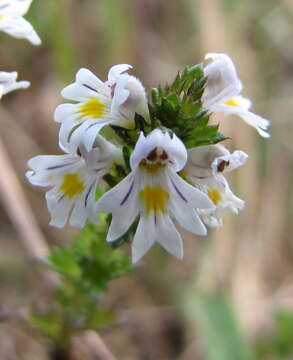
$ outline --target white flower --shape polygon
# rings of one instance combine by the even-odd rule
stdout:
[[[245,163],[247,159],[247,154],[241,151],[235,151],[231,154],[227,149],[220,145],[209,145],[195,148],[188,150],[188,162],[182,173],[190,182],[202,191],[207,194],[216,206],[214,210],[199,210],[200,215],[205,224],[211,227],[218,227],[222,225],[222,219],[225,214],[229,212],[236,213],[244,207],[244,201],[235,196],[232,192],[227,181],[223,175],[223,173],[232,171]]]
[[[213,60],[204,68],[204,75],[207,76],[207,83],[202,98],[202,104],[205,109],[212,112],[221,112],[229,114],[234,114],[239,116],[248,124],[255,128],[262,137],[271,137],[266,131],[269,125],[269,121],[249,111],[251,105],[251,101],[241,96],[242,86],[240,79],[238,77],[235,66],[229,56],[225,54],[209,53],[204,58]]]
[[[132,246],[132,257],[135,264],[150,248],[157,240],[167,251],[181,259],[183,255],[183,247],[181,238],[173,223],[172,218],[176,219],[182,227],[195,234],[206,235],[206,229],[194,208],[202,209],[213,208],[213,204],[206,195],[186,182],[177,174],[185,165],[187,158],[187,152],[184,145],[174,133],[172,138],[168,133],[163,133],[160,129],[155,129],[146,137],[141,133],[130,159],[130,163],[132,171],[127,177],[116,186],[104,194],[97,203],[97,212],[112,213],[112,220],[107,237],[107,241],[114,241],[124,234],[140,214],[140,220],[134,238]]]
[[[40,45],[41,41],[39,37],[35,31],[30,23],[22,17],[27,13],[27,12],[31,4],[32,0],[0,0],[0,30],[1,30],[16,38],[24,38],[30,41],[34,45]]]
[[[100,136],[98,136],[92,150],[88,152],[82,147],[79,148],[79,154],[74,155],[70,154],[53,156],[44,155],[35,157],[30,160],[27,165],[33,170],[28,171],[26,175],[31,183],[38,186],[49,186],[53,188],[46,193],[47,206],[51,215],[51,220],[50,224],[57,227],[64,227],[69,217],[71,226],[83,227],[88,218],[95,224],[98,220],[94,207],[97,185],[103,176],[108,172],[112,165],[114,160],[120,153],[118,149],[113,145]]]
[[[26,81],[22,81],[18,82],[16,81],[18,76],[17,72],[8,72],[0,71],[0,98],[4,95],[10,92],[18,89],[27,88],[30,86],[30,82]]]
[[[114,125],[126,128],[133,128],[135,113],[148,117],[148,109],[145,92],[143,87],[139,80],[132,76],[123,73],[132,67],[126,64],[112,66],[108,74],[108,81],[103,82],[87,69],[80,69],[76,75],[76,82],[63,89],[62,94],[64,98],[78,102],[74,104],[62,104],[58,106],[55,112],[55,121],[62,123],[59,136],[59,141],[62,146],[68,147],[73,151],[78,147],[80,143],[84,144],[89,152],[95,139],[101,128],[107,125]]]

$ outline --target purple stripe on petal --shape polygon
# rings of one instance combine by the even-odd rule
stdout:
[[[82,84],[82,85],[90,90],[95,92],[98,93],[98,91],[90,86],[86,84]]]
[[[183,201],[188,202],[188,201],[180,191],[176,185],[171,178],[171,182],[175,190],[180,197]]]
[[[106,167],[101,167],[103,168],[94,169],[94,170],[97,174],[98,172],[106,169]]]
[[[54,170],[58,169],[72,165],[76,163],[76,161],[71,162],[66,164],[64,164],[53,166],[46,168],[46,170]]]
[[[90,185],[92,186],[90,186],[88,191],[85,197],[84,205],[86,209],[88,201],[88,200],[91,190],[92,190],[95,183],[95,182]]]
[[[130,195],[134,185],[134,181],[133,181],[127,193],[123,199],[120,204],[120,206],[124,205],[127,200],[128,199]]]

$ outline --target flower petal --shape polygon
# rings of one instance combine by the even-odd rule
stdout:
[[[168,173],[171,183],[170,187],[174,197],[175,201],[182,201],[189,205],[191,208],[206,209],[214,208],[213,204],[206,194],[189,184],[178,175],[171,170]]]
[[[202,98],[202,102],[204,107],[208,109],[215,104],[220,104],[233,97],[239,95],[242,89],[242,85],[236,71],[236,69],[231,59],[228,55],[219,53],[210,53],[205,56],[205,59],[212,59],[213,61],[207,65],[204,69],[204,73],[207,78],[206,86]]]
[[[51,218],[50,225],[61,228],[65,226],[70,212],[72,207],[73,201],[66,198],[67,197],[60,198],[60,196],[58,196],[58,189],[54,188],[53,189],[47,192],[46,195],[47,206],[50,213],[51,214]]]
[[[10,0],[8,1],[4,1],[4,3],[0,5],[0,9],[1,15],[11,16],[15,17],[18,16],[22,16],[26,14],[31,4],[32,0]]]
[[[156,235],[156,239],[169,253],[173,255],[179,259],[183,259],[183,245],[181,237],[177,230],[175,226],[168,215],[166,216],[162,215],[158,217],[157,224]],[[144,232],[146,233],[149,231],[148,229]]]
[[[68,146],[70,150],[71,153],[77,152],[76,151],[78,147],[81,143],[85,146],[86,150],[89,151],[92,149],[96,137],[101,129],[105,126],[111,124],[111,121],[107,120],[99,119],[100,120],[94,119],[90,119],[92,120],[87,120],[82,123],[76,130],[74,130],[69,141],[69,145]]]
[[[114,241],[125,233],[134,221],[137,216],[138,212],[137,201],[137,191],[133,173],[130,173],[129,175],[113,188],[105,193],[98,201],[96,205],[96,212],[108,213],[112,213],[112,221],[108,233],[107,237],[107,241]]]
[[[164,149],[168,155],[170,161],[169,166],[173,168],[176,172],[181,170],[184,166],[186,162],[187,158],[187,152],[185,147],[181,140],[180,140],[174,133],[172,139],[168,133],[164,133],[159,129],[155,129],[149,134],[145,137],[143,133],[141,133],[135,147],[135,149],[130,158],[130,164],[132,169],[137,168],[141,160],[147,158],[148,154],[157,147],[160,147]]]
[[[88,69],[82,68],[77,72],[76,77],[76,82],[64,88],[61,93],[64,98],[70,100],[79,101],[85,101],[89,98],[94,97],[101,97],[105,98],[110,96],[110,91],[102,81],[97,77]]]
[[[22,39],[23,38],[28,40],[34,45],[39,45],[41,44],[41,40],[35,31],[30,23],[23,18],[21,17],[4,17],[0,22],[0,30],[1,30],[16,38]]]
[[[132,260],[133,264],[139,261],[152,246],[154,243],[157,236],[157,230],[154,226],[154,219],[150,216],[141,216],[132,244]]]
[[[119,64],[111,67],[108,73],[108,82],[113,83],[115,83],[118,77],[124,72],[132,68],[132,66],[127,64]]]

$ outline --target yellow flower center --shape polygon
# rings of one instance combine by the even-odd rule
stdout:
[[[62,185],[61,185],[60,189],[64,194],[66,196],[70,199],[71,199],[77,195],[79,195],[84,189],[84,183],[80,178],[79,174],[73,173],[66,173],[68,174],[64,174],[63,181]]]
[[[80,117],[86,117],[99,118],[105,115],[105,106],[99,99],[95,98],[89,98],[86,103],[82,104],[84,105],[79,106],[78,111],[80,115]]]
[[[229,106],[236,107],[240,105],[238,104],[236,99],[234,98],[230,98],[232,99],[228,99],[225,103],[224,101],[224,104]]]
[[[209,190],[208,191],[208,195],[209,197],[216,206],[221,200],[222,198],[222,196],[219,190],[217,189],[211,189]]]
[[[150,187],[152,186],[146,186],[144,189],[139,192],[139,196],[140,200],[144,203],[147,215],[149,215],[152,211],[157,212],[162,211],[160,212],[165,212],[166,204],[169,198],[169,194],[160,186]]]

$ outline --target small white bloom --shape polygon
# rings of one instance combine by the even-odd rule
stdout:
[[[27,88],[30,86],[30,82],[26,81],[22,81],[18,82],[17,80],[17,76],[18,76],[17,72],[8,72],[0,71],[0,98],[4,95],[10,92],[18,89],[22,89]]]
[[[40,45],[41,41],[39,37],[35,31],[30,23],[22,17],[27,13],[27,12],[31,4],[32,0],[0,0],[0,30],[1,30],[16,38],[23,38],[28,40],[34,45]]]
[[[63,89],[62,96],[66,99],[75,101],[75,104],[62,104],[58,106],[55,112],[55,121],[60,122],[61,126],[59,137],[59,141],[62,146],[69,147],[73,152],[82,142],[89,152],[96,136],[103,127],[107,125],[114,125],[126,128],[133,128],[135,113],[148,117],[148,109],[145,91],[140,81],[134,77],[123,73],[132,67],[126,64],[120,64],[112,67],[109,72],[107,81],[103,82],[90,71],[86,69],[80,69],[76,75],[76,82]]]
[[[208,195],[215,205],[214,210],[199,210],[199,214],[206,225],[212,227],[218,227],[222,225],[222,219],[225,214],[229,212],[236,213],[244,207],[244,201],[235,196],[231,190],[227,181],[223,175],[223,173],[232,171],[245,163],[247,159],[247,154],[241,151],[235,151],[231,154],[226,148],[220,145],[209,145],[195,148],[188,150],[188,162],[182,173],[192,184]]]
[[[51,215],[51,220],[50,224],[57,227],[64,227],[69,217],[69,221],[72,226],[83,227],[87,219],[95,223],[98,221],[94,206],[97,186],[102,177],[108,172],[112,165],[115,158],[120,155],[120,150],[100,136],[98,136],[92,150],[88,153],[85,148],[81,146],[78,154],[73,155],[71,154],[52,156],[43,155],[32,158],[27,165],[33,170],[27,172],[26,176],[33,185],[54,187],[46,193],[47,206]]]
[[[251,105],[251,101],[241,96],[242,86],[240,79],[238,77],[235,66],[229,56],[225,54],[215,53],[209,53],[204,58],[213,60],[204,68],[204,74],[207,78],[206,86],[202,98],[202,104],[205,109],[212,112],[220,112],[237,115],[243,119],[248,124],[255,128],[261,136],[266,137],[271,136],[267,132],[269,121],[249,111]]]
[[[146,137],[141,133],[130,159],[130,163],[132,171],[128,176],[115,187],[104,194],[97,203],[97,212],[112,213],[112,220],[107,237],[107,241],[113,241],[120,237],[124,234],[140,214],[140,218],[132,246],[132,257],[135,264],[150,248],[157,240],[168,252],[181,259],[183,255],[182,239],[173,223],[172,218],[176,219],[182,227],[195,234],[206,235],[206,230],[195,209],[206,209],[214,207],[208,196],[186,182],[177,174],[185,165],[187,158],[187,152],[185,146],[174,133],[172,138],[168,133],[163,133],[160,129],[155,129]]]

